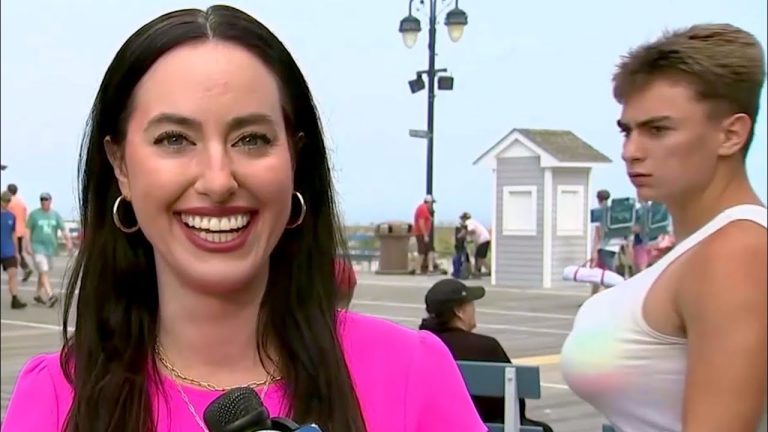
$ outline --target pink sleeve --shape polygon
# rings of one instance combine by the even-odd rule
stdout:
[[[434,334],[424,331],[419,331],[419,339],[411,369],[408,377],[406,422],[409,432],[433,431],[438,432],[484,432],[488,430],[478,415],[456,363],[446,346]]]
[[[41,432],[60,432],[61,426],[59,419],[59,409],[53,374],[50,367],[54,366],[58,370],[58,364],[54,365],[58,360],[58,355],[39,355],[29,360],[20,372],[6,410],[6,414],[2,424],[2,432],[30,431]]]

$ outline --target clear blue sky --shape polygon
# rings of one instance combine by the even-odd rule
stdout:
[[[438,93],[436,104],[435,178],[438,220],[452,221],[466,209],[488,224],[491,212],[491,172],[471,165],[474,159],[514,127],[570,129],[614,160],[619,161],[621,138],[614,125],[620,109],[611,96],[611,74],[619,56],[631,47],[657,36],[663,29],[703,22],[730,22],[753,32],[766,44],[766,0],[715,0],[577,1],[464,0],[460,3],[470,19],[463,38],[456,45],[449,40],[441,17],[438,32],[438,67],[447,67],[455,79],[455,90]],[[426,128],[426,91],[412,96],[407,85],[415,71],[427,67],[426,30],[413,49],[405,49],[397,29],[407,10],[407,0],[365,1],[341,0],[305,1],[250,1],[227,2],[257,16],[285,42],[308,77],[324,120],[343,211],[348,224],[409,218],[425,190],[425,141],[408,137],[409,128]],[[103,73],[121,43],[139,26],[163,12],[183,7],[208,7],[210,2],[194,1],[41,0],[35,1],[1,0],[1,122],[2,162],[10,166],[2,175],[2,183],[16,182],[27,201],[32,205],[41,191],[54,194],[54,206],[67,216],[75,215],[76,163],[84,122]],[[766,92],[748,165],[750,178],[765,201],[766,193]],[[616,196],[634,194],[620,162],[593,172],[593,186],[610,188]],[[426,13],[417,14],[426,29]]]

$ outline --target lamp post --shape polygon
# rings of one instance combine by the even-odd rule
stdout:
[[[421,4],[429,2],[428,55],[428,68],[424,71],[417,71],[416,79],[409,81],[409,86],[413,94],[424,89],[425,85],[421,75],[426,74],[428,83],[426,86],[428,91],[427,122],[426,195],[433,195],[433,159],[434,137],[434,115],[435,85],[436,79],[439,90],[453,90],[453,76],[442,76],[438,78],[438,73],[447,72],[447,69],[436,69],[435,65],[436,53],[436,29],[438,0],[420,0]],[[445,22],[450,40],[456,43],[460,39],[468,22],[467,14],[458,7],[459,0],[455,0],[455,6],[445,15]],[[400,21],[399,31],[402,35],[404,44],[408,48],[414,47],[421,29],[421,23],[413,14],[413,0],[409,0],[409,14]],[[429,238],[430,249],[434,251],[434,209]],[[441,0],[441,4],[447,3],[451,0]]]
[[[441,72],[447,72],[447,69],[435,69],[436,49],[436,29],[438,0],[420,0],[422,5],[427,1],[429,5],[428,54],[428,70],[418,71],[416,79],[409,81],[411,92],[415,93],[424,89],[425,85],[421,75],[427,75],[428,104],[427,109],[427,132],[426,137],[427,145],[426,195],[433,195],[433,161],[435,84],[437,80],[438,90],[451,90],[453,86],[453,77],[447,76],[436,76]],[[445,15],[445,21],[451,41],[456,42],[460,39],[468,22],[466,13],[458,7],[458,0],[455,0],[455,6]],[[421,29],[421,23],[413,14],[413,0],[409,0],[409,14],[401,20],[399,30],[402,35],[404,44],[409,48],[414,47]]]

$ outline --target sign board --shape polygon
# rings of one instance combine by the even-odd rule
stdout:
[[[636,208],[636,202],[634,198],[614,198],[607,207],[603,208],[600,207],[591,209],[590,214],[590,220],[592,224],[600,224],[604,229],[604,234],[607,239],[622,238],[626,238],[630,236],[637,219]]]
[[[614,198],[608,207],[591,209],[590,218],[592,224],[600,223],[604,228],[605,235],[607,239],[627,238],[634,234],[633,227],[638,226],[643,234],[651,241],[670,231],[671,218],[665,206],[657,202],[651,202],[640,204],[633,198]]]
[[[647,215],[644,219],[645,227],[645,232],[649,240],[654,240],[660,236],[660,235],[669,233],[670,229],[671,218],[666,208],[663,204],[656,202],[652,202],[649,204],[645,205]]]
[[[409,136],[415,138],[428,139],[429,135],[428,131],[424,130],[420,130],[410,129],[409,132]]]
[[[614,198],[608,207],[607,227],[613,230],[624,229],[628,228],[631,233],[631,228],[635,225],[636,219],[636,202],[634,198]]]

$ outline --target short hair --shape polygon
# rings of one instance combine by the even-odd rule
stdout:
[[[666,32],[656,40],[635,48],[621,58],[613,78],[613,93],[616,100],[622,104],[632,95],[660,77],[671,77],[679,79],[691,86],[698,98],[713,104],[715,114],[720,115],[746,114],[752,120],[752,127],[742,150],[745,157],[753,138],[762,89],[766,73],[765,59],[762,46],[753,34],[731,24],[698,24],[687,28]]]
[[[16,184],[10,183],[7,187],[7,191],[11,193],[10,194],[15,196],[18,192],[18,188]]]
[[[610,192],[608,190],[602,189],[597,192],[596,197],[599,202],[604,202],[609,200],[611,196]]]

